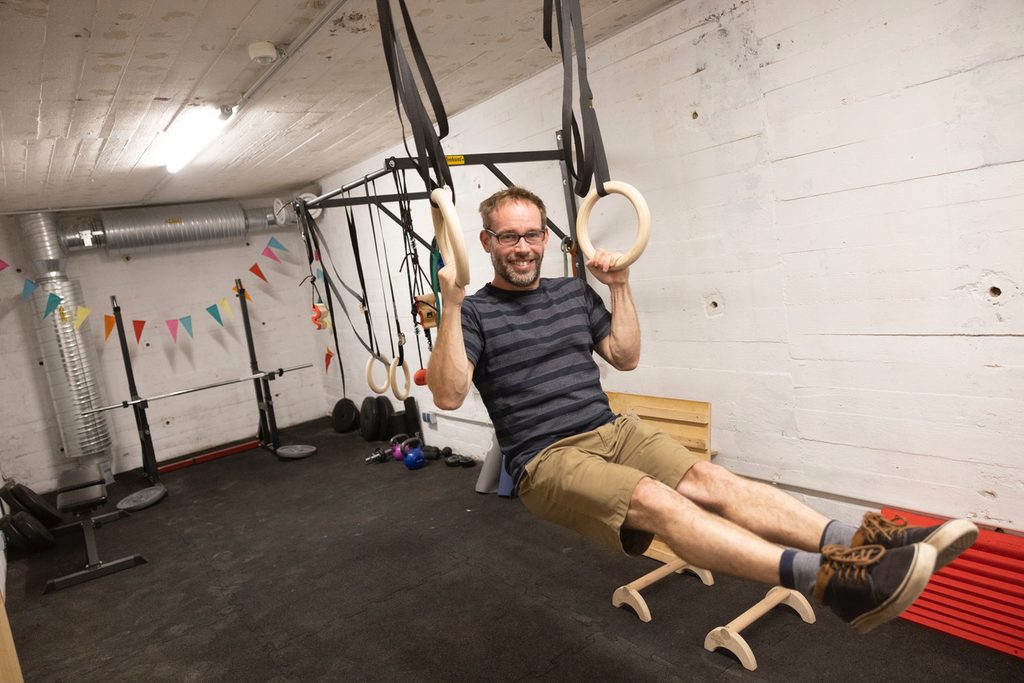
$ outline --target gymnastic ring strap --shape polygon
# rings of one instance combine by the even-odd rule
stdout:
[[[368,386],[377,394],[384,394],[390,386],[390,375],[386,373],[385,382],[381,385],[375,385],[373,379],[373,366],[375,361],[379,361],[384,367],[389,367],[391,361],[381,354],[375,355],[371,354],[368,359],[366,367],[366,374]]]
[[[409,396],[411,376],[408,364],[397,357],[390,362],[388,373],[388,380],[393,394],[398,400],[403,401]],[[404,388],[400,389],[396,381],[396,371],[399,366],[404,370]]]
[[[629,250],[616,261],[610,270],[621,270],[635,262],[646,248],[650,235],[650,211],[645,199],[634,187],[626,183],[617,181],[609,181],[603,184],[605,192],[623,195],[629,200],[637,214],[637,234],[635,242]],[[579,208],[576,229],[577,243],[588,261],[593,257],[595,250],[588,234],[588,225],[590,214],[599,197],[596,186],[584,198]]]
[[[451,190],[447,187],[438,187],[431,192],[432,214],[435,236],[442,259],[446,264],[454,262],[456,269],[456,284],[461,287],[465,287],[470,281],[468,259],[460,222],[453,203]]]

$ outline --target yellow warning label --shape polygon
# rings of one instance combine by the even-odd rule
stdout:
[[[463,155],[447,155],[446,158],[448,165],[465,165],[465,159]]]

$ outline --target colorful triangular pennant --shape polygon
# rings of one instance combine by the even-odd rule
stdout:
[[[280,259],[276,253],[268,246],[263,250],[262,255],[267,257],[279,263],[280,263]]]
[[[248,269],[258,277],[267,283],[268,281],[257,262],[255,263]]]
[[[85,320],[91,312],[91,309],[83,306],[78,306],[76,312],[75,320],[74,325],[74,329],[78,330],[81,327]]]
[[[245,296],[247,301],[251,303],[253,302],[253,300],[248,289],[246,289],[245,292]],[[238,291],[238,287],[234,286],[233,285],[232,290],[236,295],[237,297]]]
[[[180,322],[176,319],[170,319],[165,321],[172,338],[173,341],[176,345],[179,323]]]
[[[109,338],[110,334],[114,327],[116,322],[114,316],[104,314],[104,325],[105,329],[104,336],[104,342]]]
[[[219,302],[219,306],[223,308],[227,313],[228,318],[233,317],[233,312],[227,298],[222,298]]]
[[[192,323],[191,315],[186,315],[178,320],[187,332],[190,338],[193,338],[193,334]]]
[[[288,249],[279,242],[275,236],[271,236],[268,243],[268,247],[272,247],[273,248],[287,253]]]
[[[38,284],[30,279],[26,278],[24,282],[22,295],[23,299],[28,300],[30,297],[39,286]]]
[[[132,320],[135,333],[137,343],[140,343],[141,337],[142,332],[146,322],[145,320]]]
[[[8,267],[10,267],[8,263],[1,259],[0,260],[0,271],[2,271]]]
[[[327,348],[325,355],[325,373],[329,368],[330,364],[334,356],[334,352]]]
[[[219,309],[217,304],[213,304],[205,309],[222,327],[223,323]]]
[[[63,299],[58,295],[52,293],[49,293],[43,317],[45,319],[57,309]]]

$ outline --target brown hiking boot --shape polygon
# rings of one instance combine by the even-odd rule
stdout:
[[[912,526],[902,517],[897,516],[890,520],[875,512],[866,512],[863,518],[861,527],[856,532],[850,545],[854,547],[864,545],[880,545],[886,548],[894,548],[917,543],[925,543],[935,548],[937,554],[935,572],[945,566],[970,547],[977,539],[978,529],[973,523],[965,519],[950,520],[942,524],[928,527]]]
[[[822,549],[822,561],[813,595],[821,603],[829,606],[835,613],[861,633],[865,633],[879,625],[894,618],[907,609],[926,587],[934,567],[936,552],[932,546],[920,543],[889,549],[877,544],[850,548],[831,544]]]

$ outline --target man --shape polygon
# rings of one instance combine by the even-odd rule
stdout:
[[[598,250],[586,265],[595,279],[609,288],[611,314],[593,289],[577,278],[540,279],[540,267],[549,238],[543,201],[525,189],[512,187],[492,195],[479,206],[483,225],[479,241],[492,260],[495,278],[471,297],[455,284],[453,263],[439,271],[445,313],[428,367],[428,385],[439,409],[458,409],[474,382],[493,421],[507,471],[513,476],[519,497],[533,514],[573,529],[630,554],[642,554],[655,534],[692,565],[770,584],[791,587],[826,604],[862,633],[899,615],[921,593],[933,571],[948,563],[974,542],[978,529],[968,520],[952,520],[938,527],[923,528],[890,522],[875,513],[866,514],[860,529],[829,519],[773,487],[746,480],[692,454],[669,437],[630,416],[614,416],[601,387],[594,351],[620,371],[637,367],[640,350],[639,323],[630,290],[628,269],[611,270],[619,255]]]

